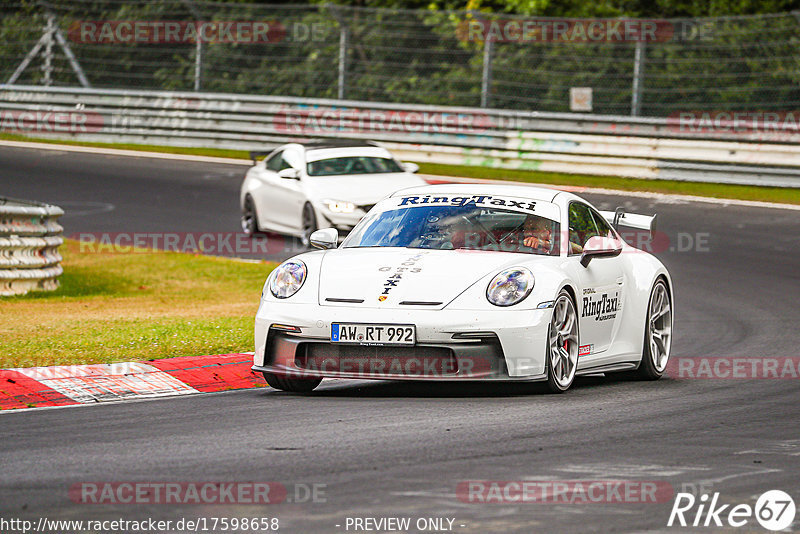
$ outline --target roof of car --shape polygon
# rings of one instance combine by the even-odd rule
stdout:
[[[392,196],[421,194],[420,195],[446,194],[469,195],[479,195],[483,194],[504,195],[542,201],[551,202],[561,191],[554,189],[525,185],[503,184],[441,184],[407,188],[395,192]]]

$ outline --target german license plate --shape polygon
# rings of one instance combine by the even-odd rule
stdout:
[[[348,343],[368,345],[415,345],[415,327],[411,325],[367,324],[333,323],[331,329],[331,342]]]

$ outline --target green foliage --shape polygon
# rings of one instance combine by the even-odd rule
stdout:
[[[120,2],[55,0],[52,12],[94,87],[170,90],[193,90],[198,49],[194,43],[88,43],[76,38],[75,28],[80,21],[267,21],[278,30],[270,43],[203,43],[200,50],[202,67],[200,83],[201,91],[301,97],[337,98],[339,90],[341,39],[345,32],[344,94],[346,99],[443,105],[478,106],[481,100],[486,43],[481,39],[468,39],[467,24],[479,17],[484,20],[541,17],[662,17],[749,14],[800,8],[800,0],[708,0],[694,3],[683,0],[642,0],[585,2],[578,0],[472,0],[465,2],[427,2],[388,0],[331,3],[319,1],[306,5],[198,1]],[[713,19],[673,19],[661,22],[668,31],[663,39],[644,44],[642,115],[663,116],[686,110],[795,110],[800,103],[800,13]],[[570,87],[592,87],[595,114],[630,114],[634,69],[635,42],[538,42],[493,42],[491,52],[491,82],[488,95],[489,107],[543,111],[569,111]],[[41,35],[46,13],[30,0],[5,6],[0,23],[0,79],[7,79]],[[77,86],[76,77],[59,46],[54,48],[54,84]],[[41,56],[27,68],[18,83],[37,84],[42,82]]]

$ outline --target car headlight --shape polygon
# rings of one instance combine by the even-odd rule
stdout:
[[[287,260],[275,269],[270,278],[269,287],[273,296],[280,299],[292,297],[302,286],[306,278],[307,273],[307,269],[304,263],[299,260]]]
[[[515,267],[503,271],[494,277],[487,288],[486,296],[490,303],[499,306],[510,306],[518,303],[525,299],[530,293],[534,286],[534,276],[528,269],[520,267]]]
[[[345,201],[327,199],[322,201],[330,212],[337,213],[353,213],[357,207],[354,203]]]

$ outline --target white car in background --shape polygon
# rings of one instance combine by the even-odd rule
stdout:
[[[289,391],[311,391],[324,377],[341,378],[429,380],[497,380],[546,381],[553,392],[567,391],[576,375],[628,371],[643,379],[657,379],[664,373],[670,354],[673,318],[672,282],[666,268],[657,258],[626,243],[613,226],[622,225],[654,232],[656,216],[599,211],[575,194],[548,189],[502,184],[423,186],[402,190],[381,201],[337,248],[337,232],[333,228],[317,230],[310,241],[321,250],[304,253],[282,263],[267,278],[256,317],[254,371],[262,372],[269,386]]]
[[[306,247],[309,243],[310,235],[319,228],[333,227],[345,236],[377,202],[397,190],[426,183],[423,179],[413,174],[419,169],[416,164],[399,162],[386,149],[367,141],[337,140],[302,144],[296,143],[286,144],[267,154],[265,160],[256,160],[265,153],[251,153],[255,163],[246,175],[240,191],[241,223],[243,231],[251,236],[263,230],[298,237]]]

